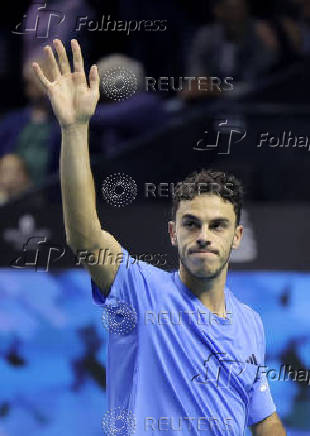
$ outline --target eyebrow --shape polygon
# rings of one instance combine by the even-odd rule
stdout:
[[[231,222],[229,221],[231,220],[226,217],[219,216],[211,219],[211,221],[220,221],[228,223]],[[185,219],[190,219],[202,221],[197,216],[189,214],[186,214],[182,216],[182,220]]]

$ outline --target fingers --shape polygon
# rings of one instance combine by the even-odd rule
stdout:
[[[71,73],[71,69],[65,48],[61,40],[55,39],[53,42],[57,53],[58,63],[52,49],[48,44],[44,49],[47,56],[47,72],[50,80],[49,81],[42,71],[42,70],[37,63],[34,67],[36,74],[43,86],[48,87],[51,83],[50,81],[57,81],[61,75]],[[80,46],[76,40],[72,38],[71,43],[73,58],[73,73],[79,73],[78,75],[73,74],[73,80],[80,85],[87,85],[84,67],[84,63]],[[92,66],[89,76],[90,82],[90,88],[99,90],[99,84],[100,78],[96,66]]]
[[[73,55],[73,66],[74,72],[85,73],[84,68],[84,64],[83,60],[80,46],[77,41],[78,40],[72,39],[71,42],[72,51]]]
[[[59,68],[52,49],[50,46],[47,46],[43,48],[47,56],[47,65],[48,71],[51,77],[52,82],[53,81],[57,80],[60,75],[60,73]]]
[[[100,79],[97,67],[96,65],[92,65],[91,70],[90,68],[89,79],[90,89],[94,91],[99,91],[99,87]]]
[[[53,40],[56,50],[58,58],[60,71],[63,74],[71,73],[71,70],[69,62],[67,56],[66,50],[61,40],[57,39],[56,39],[54,40]]]
[[[33,63],[32,65],[37,78],[38,78],[40,82],[46,90],[48,89],[51,83],[50,82],[45,76],[40,67],[38,63]]]

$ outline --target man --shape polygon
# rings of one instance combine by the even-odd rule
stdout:
[[[50,175],[58,170],[58,160],[60,136],[60,131],[57,123],[52,114],[48,100],[33,74],[32,63],[28,61],[23,67],[24,94],[27,99],[27,103],[24,107],[8,112],[0,123],[0,156],[5,158],[8,155],[15,156],[15,162],[19,159],[23,162],[28,173],[28,177],[32,185],[36,187],[41,185],[46,179]],[[40,64],[45,72],[44,59],[40,59]]]
[[[254,19],[250,14],[246,0],[217,0],[213,2],[213,12],[215,19],[214,23],[204,26],[198,30],[194,37],[192,45],[189,51],[189,74],[195,76],[208,74],[212,76],[233,76],[236,81],[243,81],[254,80],[262,74],[267,72],[275,60],[276,56],[276,45],[270,28],[266,22]]]
[[[4,157],[0,158],[0,206],[8,202],[12,199],[17,197],[32,187],[32,184],[28,173],[27,168],[23,160],[17,155],[8,153]]]
[[[91,275],[93,295],[96,302],[105,306],[108,314],[107,323],[110,327],[107,378],[109,409],[103,420],[104,433],[124,435],[163,434],[176,435],[225,434],[242,435],[247,425],[251,426],[253,434],[257,436],[285,436],[285,431],[275,411],[267,381],[258,369],[264,362],[264,338],[262,322],[258,314],[238,301],[225,286],[230,250],[239,246],[243,230],[239,223],[242,188],[236,178],[220,173],[202,171],[175,188],[173,220],[169,222],[169,231],[172,243],[179,248],[180,272],[169,273],[144,262],[134,263],[127,268],[124,262],[104,262],[94,265],[83,261]],[[120,253],[127,257],[128,253],[107,231],[102,230],[96,211],[94,185],[90,167],[88,145],[88,125],[99,98],[99,76],[96,66],[91,67],[87,84],[80,47],[76,40],[72,40],[73,72],[70,67],[64,46],[59,39],[54,42],[58,57],[58,63],[50,46],[45,48],[50,67],[51,81],[47,79],[37,63],[33,64],[35,73],[46,90],[62,130],[62,144],[60,169],[63,205],[67,242],[75,253],[82,249],[99,256],[102,248],[116,256]],[[120,307],[126,323],[116,323]],[[187,315],[176,321],[176,315]]]
[[[195,77],[218,77],[223,81],[225,77],[233,77],[234,86],[237,90],[244,84],[254,84],[257,79],[269,72],[277,60],[278,56],[276,39],[268,23],[262,20],[258,20],[251,16],[247,0],[212,0],[212,11],[214,18],[213,22],[205,25],[198,29],[194,35],[187,53],[187,75]],[[194,81],[194,88],[181,94],[184,98],[189,98],[221,95],[221,86],[210,85],[208,91],[197,88]]]
[[[127,80],[128,84],[127,87],[128,97],[122,101],[114,101],[109,98],[109,88],[107,81],[101,80],[100,92],[102,101],[97,106],[96,111],[91,121],[90,128],[91,132],[95,132],[94,136],[98,143],[98,150],[108,158],[114,157],[119,155],[127,150],[126,143],[144,134],[144,135],[169,119],[165,110],[162,98],[158,95],[144,91],[144,68],[141,62],[122,54],[113,53],[98,60],[97,65],[99,76],[103,78],[108,75],[114,72],[113,80],[117,80],[117,74],[122,83],[122,71],[131,72],[135,80]],[[94,142],[92,139],[92,147],[94,147]]]

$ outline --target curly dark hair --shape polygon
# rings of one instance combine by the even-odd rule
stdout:
[[[180,201],[185,200],[191,200],[198,195],[205,193],[211,193],[219,196],[225,200],[230,201],[233,205],[236,218],[236,227],[240,222],[241,212],[243,204],[244,192],[244,188],[241,182],[234,175],[224,172],[211,169],[206,170],[204,168],[199,171],[196,171],[190,174],[183,182],[179,182],[174,190],[171,214],[172,220],[175,220],[176,214]]]

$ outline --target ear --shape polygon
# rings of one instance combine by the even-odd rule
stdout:
[[[176,225],[175,221],[169,221],[168,224],[168,232],[170,236],[171,243],[174,247],[175,246],[177,245],[176,230]]]
[[[235,249],[237,249],[239,246],[241,242],[243,234],[243,231],[244,229],[242,225],[240,225],[235,229],[235,233],[234,235],[232,248]]]

